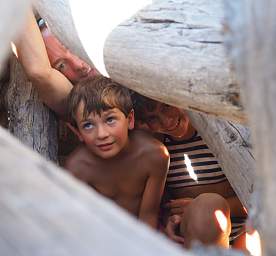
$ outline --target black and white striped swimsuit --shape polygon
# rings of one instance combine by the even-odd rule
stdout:
[[[169,136],[165,136],[164,140],[164,144],[167,148],[170,154],[170,165],[166,183],[166,186],[169,191],[176,189],[176,190],[187,187],[214,184],[226,181],[227,179],[217,160],[199,134],[196,131],[193,136],[187,140],[175,141]],[[245,223],[245,218],[231,218],[232,226],[232,230],[230,236],[230,241],[236,238],[240,233],[241,229]]]

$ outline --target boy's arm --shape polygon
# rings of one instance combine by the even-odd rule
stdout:
[[[52,68],[50,64],[44,43],[39,29],[34,16],[31,9],[28,14],[27,23],[24,30],[16,44],[18,54],[18,58],[22,65],[27,75],[37,89],[40,96],[43,102],[47,104],[52,110],[61,115],[65,115],[66,105],[66,99],[72,87],[72,85],[68,79],[62,74],[58,71]]]
[[[167,174],[169,161],[169,155],[164,145],[161,151],[163,151],[155,155],[156,156],[150,155],[154,158],[151,165],[151,170],[145,187],[141,204],[139,214],[139,219],[156,229],[158,225],[158,219],[160,207],[160,203],[164,189],[165,182]]]

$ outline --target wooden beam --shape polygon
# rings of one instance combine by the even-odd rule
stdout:
[[[0,187],[0,255],[10,256],[18,254],[29,256],[56,255],[99,255],[123,256],[128,255],[136,256],[147,255],[174,256],[215,255],[243,255],[238,253],[213,248],[199,252],[187,251],[177,246],[161,235],[155,232],[129,215],[111,201],[103,197],[96,192],[37,154],[24,146],[7,132],[0,127],[0,154],[1,158],[0,165],[1,172]]]
[[[241,86],[241,91],[245,102],[245,106],[248,112],[250,126],[252,129],[253,139],[257,164],[256,179],[259,196],[256,207],[259,215],[259,227],[263,243],[263,255],[276,255],[275,241],[276,231],[276,209],[275,205],[276,185],[276,137],[275,133],[276,127],[276,106],[275,102],[276,92],[275,88],[276,80],[275,74],[276,66],[275,58],[276,54],[275,42],[276,38],[276,18],[275,14],[276,10],[276,1],[261,1],[255,0],[249,1],[241,0],[239,1],[225,1],[225,8],[227,16],[228,37],[226,38],[230,57],[231,57],[238,75]]]
[[[133,17],[115,28],[106,40],[104,52],[106,68],[111,78],[140,93],[160,101],[179,107],[223,117],[240,122],[245,122],[246,118],[240,100],[237,82],[231,70],[231,66],[225,54],[222,35],[224,12],[222,0],[209,1],[205,0],[196,1],[192,0],[167,0],[163,1],[159,0],[139,12]]]

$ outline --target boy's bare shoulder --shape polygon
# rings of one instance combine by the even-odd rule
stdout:
[[[161,143],[158,139],[154,138],[152,134],[145,131],[139,130],[134,130],[132,136],[133,140],[138,153],[140,154],[141,159],[149,161],[152,164],[159,166],[163,166],[168,164],[169,160],[169,154],[167,149],[162,142]]]
[[[84,164],[85,164],[89,163],[91,155],[89,157],[87,150],[85,146],[81,145],[82,146],[78,146],[68,157],[65,162],[65,164],[64,166],[69,172],[74,173],[78,171],[82,166]]]

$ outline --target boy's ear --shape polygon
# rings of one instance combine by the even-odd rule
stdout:
[[[67,122],[66,123],[66,124],[71,130],[78,138],[82,143],[83,141],[83,139],[78,129],[78,128],[75,127],[71,124]]]
[[[129,114],[128,117],[128,129],[130,130],[134,129],[135,118],[134,115],[134,109],[132,109]]]

